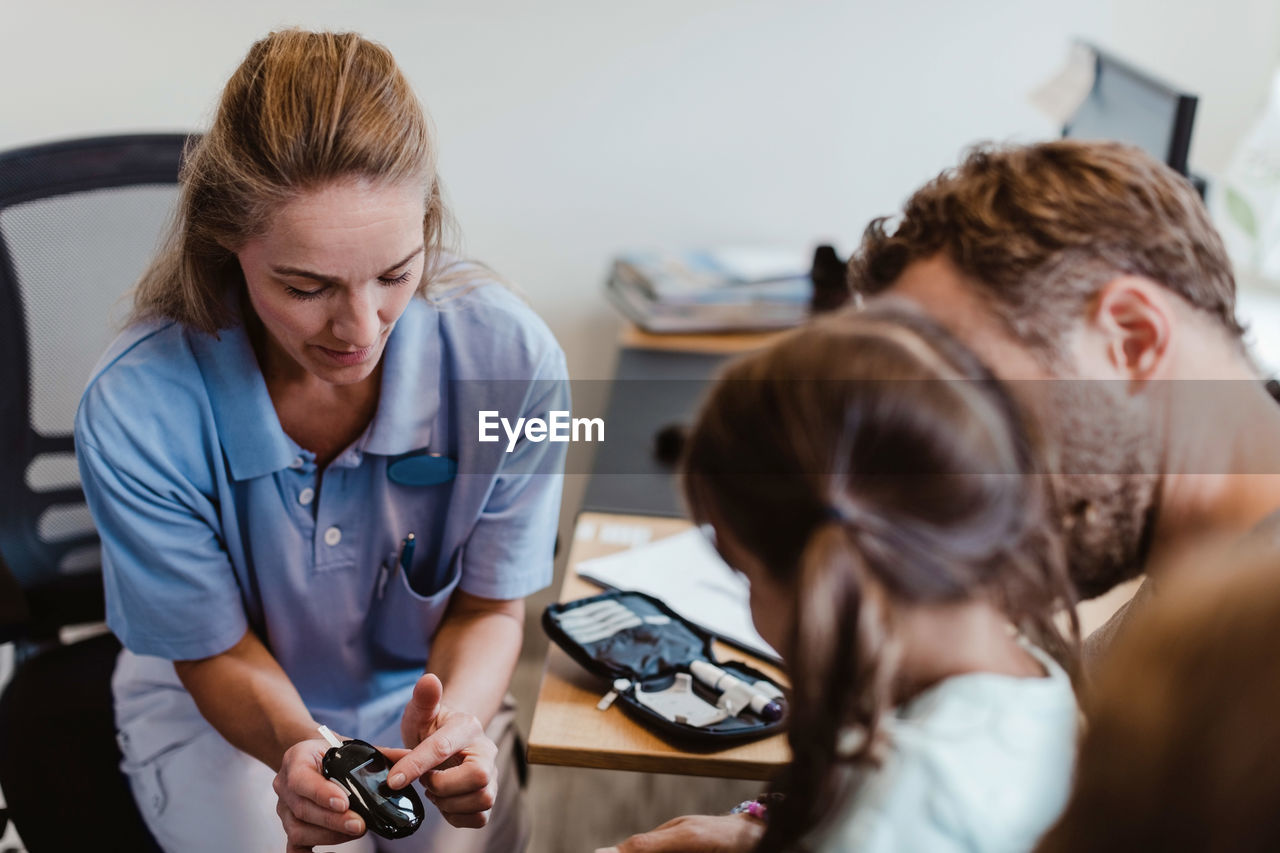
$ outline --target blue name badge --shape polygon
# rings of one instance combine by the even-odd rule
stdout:
[[[431,486],[449,482],[455,478],[457,470],[457,463],[454,459],[422,449],[393,458],[388,464],[388,478],[399,485],[414,486]]]

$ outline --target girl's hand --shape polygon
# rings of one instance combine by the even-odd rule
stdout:
[[[479,828],[486,825],[497,795],[496,746],[485,734],[483,725],[474,715],[450,709],[442,703],[443,685],[434,674],[426,674],[419,679],[402,718],[401,730],[407,750],[386,750],[386,754],[395,762],[388,774],[387,784],[393,789],[400,789],[416,778],[421,779],[428,798],[450,824],[459,827]]]
[[[330,746],[323,738],[300,741],[286,751],[273,783],[278,798],[277,811],[288,839],[287,853],[309,853],[315,845],[330,845],[343,843],[364,834],[366,828],[360,816],[348,808],[348,795],[338,784],[325,778],[321,771],[322,758]]]
[[[599,849],[596,853],[728,853],[744,853],[755,849],[764,834],[765,825],[761,820],[741,814],[719,816],[699,815],[678,817],[649,832],[633,836],[615,847]]]

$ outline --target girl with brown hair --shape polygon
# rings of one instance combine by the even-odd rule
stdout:
[[[1086,706],[1089,721],[1081,747],[1074,789],[1062,818],[1037,849],[1041,853],[1156,851],[1174,853],[1275,851],[1280,848],[1280,679],[1280,566],[1275,521],[1249,538],[1219,537],[1183,550],[1160,573],[1159,593],[1140,614],[1124,626],[1113,647],[1099,665]]]
[[[684,484],[693,519],[711,526],[718,551],[751,583],[751,609],[758,630],[785,658],[792,683],[788,732],[794,760],[775,785],[780,801],[721,818],[690,818],[621,844],[620,850],[830,850],[1027,851],[1065,803],[1075,745],[1077,709],[1069,677],[1078,644],[1074,615],[1068,640],[1053,618],[1074,603],[1058,546],[1045,520],[1043,488],[1032,445],[1009,398],[981,364],[938,326],[913,313],[883,308],[818,322],[730,366],[709,395],[688,443]]]
[[[180,204],[171,237],[137,288],[134,318],[94,370],[76,420],[76,446],[87,500],[102,537],[109,625],[124,645],[112,683],[124,770],[151,832],[167,851],[304,849],[350,841],[364,851],[388,843],[370,835],[342,787],[321,775],[319,724],[379,746],[394,762],[384,783],[393,790],[418,783],[429,801],[423,826],[395,850],[517,850],[525,844],[514,758],[513,709],[505,696],[522,641],[523,597],[549,583],[560,497],[564,444],[522,442],[512,453],[477,440],[477,407],[530,418],[566,407],[564,357],[545,324],[479,265],[460,263],[443,245],[446,222],[428,119],[388,50],[356,35],[289,30],[254,43],[223,91],[212,126],[185,154]]]

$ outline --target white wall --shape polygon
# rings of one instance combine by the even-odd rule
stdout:
[[[73,135],[141,129],[193,128],[203,124],[222,85],[253,39],[283,24],[356,29],[390,46],[434,117],[442,151],[442,172],[470,250],[519,282],[559,336],[577,377],[606,377],[611,371],[614,319],[600,295],[601,278],[612,253],[634,243],[668,246],[763,240],[806,243],[823,235],[849,247],[870,215],[890,211],[913,186],[957,157],[964,144],[981,137],[1038,137],[1054,130],[1027,105],[1025,92],[1060,62],[1070,33],[1110,36],[1108,0],[1053,5],[1004,0],[966,2],[672,2],[390,2],[355,4],[283,1],[202,5],[130,0],[112,3],[4,1],[0,37],[0,148]]]
[[[1196,124],[1190,156],[1192,167],[1211,174],[1223,171],[1235,146],[1263,105],[1274,69],[1280,61],[1280,4],[1272,0],[1219,0],[1213,3],[1159,0],[1121,0],[1114,4],[1114,46],[1134,61],[1199,95]]]
[[[427,0],[355,4],[277,0],[202,5],[136,0],[109,3],[0,1],[0,147],[89,133],[200,127],[221,86],[252,40],[279,25],[356,29],[390,46],[436,120],[442,154],[442,173],[470,250],[517,281],[560,338],[577,378],[610,375],[616,325],[599,287],[609,258],[619,248],[640,244],[670,247],[761,240],[806,244],[822,236],[850,249],[868,217],[893,210],[906,194],[978,138],[1045,138],[1057,130],[1031,109],[1024,95],[1060,65],[1073,34],[1095,38],[1204,94],[1192,163],[1218,169],[1259,102],[1269,70],[1280,56],[1280,8],[1271,0],[1225,0],[1210,8],[1193,0],[1081,0],[1072,4],[1007,0],[902,0],[895,2],[792,0],[650,0],[640,3],[569,0],[478,2]]]
[[[1224,171],[1236,146],[1258,116],[1267,97],[1273,71],[1280,62],[1280,4],[1272,0],[1219,0],[1213,3],[1176,0],[1114,0],[1111,45],[1128,58],[1200,96],[1189,161],[1192,169],[1211,177]],[[1271,373],[1280,373],[1280,281],[1264,282],[1249,274],[1241,276],[1238,312],[1250,327],[1250,339],[1261,367]]]

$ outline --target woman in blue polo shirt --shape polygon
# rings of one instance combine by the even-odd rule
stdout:
[[[124,644],[113,682],[124,770],[152,832],[168,851],[297,849],[361,839],[351,849],[513,850],[524,845],[511,757],[511,708],[504,698],[521,643],[524,597],[548,584],[561,489],[564,444],[479,442],[477,412],[492,409],[513,420],[568,408],[563,355],[545,326],[510,291],[442,251],[443,210],[424,113],[387,50],[356,36],[286,31],[257,42],[224,90],[212,128],[186,155],[179,215],[172,236],[138,286],[134,320],[101,360],[84,394],[76,424],[77,451],[88,502],[102,536],[109,625]],[[392,756],[391,787],[419,781],[430,801],[426,826],[395,845],[368,834],[339,786],[320,775],[318,725],[377,744]]]

